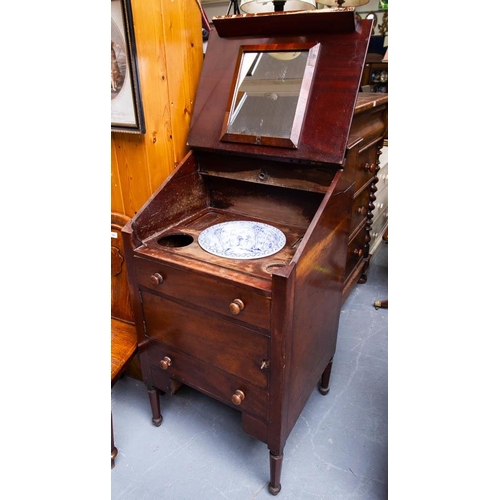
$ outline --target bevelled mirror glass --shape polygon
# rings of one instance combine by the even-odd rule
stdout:
[[[298,48],[294,50],[242,50],[235,75],[231,98],[228,107],[221,140],[225,141],[284,147],[297,148],[306,108],[319,46],[319,44],[309,48]]]

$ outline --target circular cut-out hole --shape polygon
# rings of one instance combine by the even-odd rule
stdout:
[[[194,240],[192,236],[185,234],[171,234],[161,237],[157,242],[158,244],[165,247],[182,247],[190,245]]]
[[[271,273],[278,268],[284,267],[287,264],[279,262],[281,263],[273,263],[266,266],[265,270],[270,273]]]

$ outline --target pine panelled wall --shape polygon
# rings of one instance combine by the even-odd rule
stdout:
[[[111,132],[111,211],[132,217],[172,172],[188,151],[186,144],[192,110],[203,60],[202,24],[199,3],[195,0],[131,0],[137,55],[138,70],[143,104],[146,134],[136,134]]]

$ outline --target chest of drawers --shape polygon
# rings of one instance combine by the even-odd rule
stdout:
[[[164,281],[158,286],[161,290],[141,288],[140,293],[143,317],[145,322],[144,333],[148,342],[147,361],[156,388],[169,392],[169,377],[204,392],[225,403],[240,406],[242,411],[263,419],[268,418],[270,345],[270,294],[257,291],[234,283],[201,278],[198,282],[191,272],[186,271],[186,284],[175,280],[183,275],[171,267],[151,264],[147,261],[138,263],[138,276],[147,276],[153,266],[155,276],[165,276]],[[197,293],[191,293],[189,278],[195,279]]]
[[[388,98],[386,94],[380,94],[360,93],[357,100],[353,122],[351,128],[351,137],[354,141],[358,137],[363,137],[355,150],[358,156],[353,156],[352,164],[355,172],[355,182],[346,269],[343,296],[344,302],[355,284],[366,282],[374,239],[378,236],[377,229],[382,220],[379,216],[380,209],[384,202],[380,197],[379,191],[383,191],[383,197],[387,196],[385,175],[380,183],[381,159],[382,149],[387,132],[387,106]],[[377,224],[374,229],[375,220]]]
[[[356,21],[352,7],[340,11],[247,16],[213,19],[216,29],[211,33],[191,124],[190,153],[123,230],[143,378],[149,392],[154,424],[162,424],[159,391],[170,393],[173,385],[185,384],[241,411],[243,430],[267,444],[270,454],[270,493],[277,494],[281,490],[280,478],[285,442],[315,386],[326,395],[335,351],[340,310],[343,300],[366,267],[366,251],[376,186],[379,150],[386,130],[387,98],[381,95],[359,97],[357,92],[372,21]],[[200,233],[216,224],[244,220],[271,225],[285,236],[284,246],[270,255],[247,259],[228,258],[205,251],[199,243]],[[289,132],[264,134],[231,129],[239,117],[234,109],[244,109],[247,98],[259,95],[274,102],[297,92],[296,114]],[[241,91],[242,68],[247,52],[252,56],[253,65],[245,67],[244,75],[257,74],[260,62],[270,55],[279,65],[284,87],[275,80],[253,82]],[[301,57],[303,52],[307,60],[300,85],[284,78],[283,61]],[[252,109],[264,114],[266,106],[257,100]],[[250,127],[253,117],[245,116],[245,127]],[[264,126],[267,118],[262,116],[256,127]],[[344,47],[342,52],[335,50],[340,42]]]

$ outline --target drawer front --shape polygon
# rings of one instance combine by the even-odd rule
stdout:
[[[371,241],[376,240],[380,236],[381,236],[388,222],[388,212],[386,208],[384,211],[380,213],[378,217],[375,219],[370,231]]]
[[[361,152],[359,152],[357,160],[356,169],[355,194],[360,189],[371,179],[376,175],[376,171],[378,167],[377,161],[378,157],[377,152],[377,147],[374,145]]]
[[[181,382],[242,411],[248,412],[267,420],[268,406],[268,394],[267,389],[256,387],[246,381],[230,375],[215,368],[210,362],[194,358],[171,347],[158,342],[150,342],[147,347],[150,364],[152,368],[151,372],[154,386],[168,393],[170,387],[169,382],[170,377]],[[241,391],[244,395],[243,400],[237,391]],[[233,395],[237,396],[233,402]],[[166,361],[165,356],[170,362]]]
[[[360,260],[362,260],[364,252],[364,248],[366,243],[366,231],[365,227],[362,227],[351,241],[348,246],[345,279],[349,276]]]
[[[162,342],[174,348],[195,358],[206,361],[217,368],[260,387],[267,387],[267,370],[260,368],[269,361],[269,338],[250,329],[226,320],[221,316],[205,312],[199,308],[186,306],[143,291],[142,296],[142,304],[145,323],[146,335]]]
[[[196,304],[199,306],[252,325],[269,330],[270,326],[270,296],[258,293],[255,289],[241,286],[187,271],[181,270],[136,257],[137,279],[140,285],[177,299]]]
[[[379,160],[381,169],[388,165],[388,159],[389,161],[388,152],[388,146],[383,146],[381,149],[381,155],[379,156]]]
[[[351,232],[355,230],[359,226],[363,220],[365,220],[369,211],[368,204],[369,206],[369,198],[371,190],[369,184],[365,189],[354,198],[352,207],[351,220]]]
[[[388,206],[388,189],[386,186],[384,189],[380,190],[376,193],[376,199],[374,203],[373,218],[375,221],[381,212],[387,212]]]
[[[377,184],[377,185],[381,191],[385,187],[387,187],[388,183],[388,165],[386,162],[384,165],[380,164],[380,169],[377,174],[377,176],[379,180]]]

